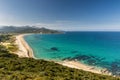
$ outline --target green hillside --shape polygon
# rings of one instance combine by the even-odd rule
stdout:
[[[51,34],[56,33],[63,33],[61,31],[49,29],[43,27],[41,28],[34,26],[18,26],[20,27],[16,26],[2,26],[4,27],[0,28],[0,33],[53,33]]]

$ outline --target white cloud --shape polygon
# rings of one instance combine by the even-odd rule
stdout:
[[[49,23],[43,22],[37,23],[33,23],[29,22],[21,21],[14,16],[6,14],[8,15],[4,14],[6,15],[4,15],[0,13],[0,25],[3,26],[13,25],[14,26],[20,26],[27,25],[41,27],[45,27],[51,29],[61,30],[65,30],[68,31],[66,30],[71,31],[110,31],[114,30],[115,31],[120,31],[120,24],[118,23],[116,23],[112,24],[114,23],[99,24],[93,24],[83,23],[76,21],[63,20],[59,20]]]
[[[120,31],[120,25],[118,24],[93,24],[95,25],[87,24],[83,24],[79,22],[65,21],[57,21],[53,23],[38,23],[34,25],[40,27],[45,27],[53,29],[63,30],[76,31]]]

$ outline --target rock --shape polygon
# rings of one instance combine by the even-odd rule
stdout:
[[[78,51],[71,51],[71,53],[78,53]]]
[[[59,51],[57,47],[52,47],[51,50],[54,51]]]

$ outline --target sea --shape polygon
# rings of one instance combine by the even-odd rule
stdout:
[[[77,31],[75,32],[66,32],[63,34],[33,34],[24,36],[24,38],[32,49],[33,49],[34,55],[35,57],[39,59],[50,60],[58,61],[71,60],[76,60],[88,65],[99,67],[106,68],[114,75],[120,75],[120,32],[116,32],[94,31]]]

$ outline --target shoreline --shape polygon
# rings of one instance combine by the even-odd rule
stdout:
[[[110,71],[109,73],[108,70],[105,68],[93,66],[88,65],[76,60],[68,61],[70,60],[63,60],[65,61],[57,62],[60,64],[64,66],[66,66],[72,68],[78,69],[91,72],[94,73],[106,75],[111,75]]]
[[[21,35],[17,35],[16,38],[16,44],[18,45],[19,49],[16,53],[19,57],[24,57],[35,58],[33,54],[33,51],[26,41],[24,40],[24,36],[27,35],[31,35],[29,34],[19,34]]]
[[[94,66],[90,66],[77,61],[73,61],[65,60],[63,61],[58,62],[54,61],[54,62],[62,65],[65,66],[72,68],[80,69],[86,71],[88,71],[94,73],[107,75],[111,75],[111,73],[107,71],[107,69],[102,68],[98,69],[98,68]],[[37,58],[34,57],[34,54],[32,49],[24,39],[24,37],[25,35],[29,35],[31,34],[18,34],[20,35],[16,35],[16,44],[18,45],[19,49],[15,54],[16,54],[20,57],[25,57],[37,59]]]

